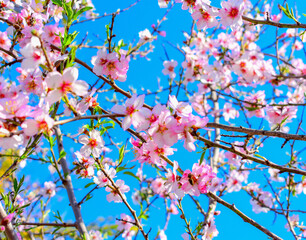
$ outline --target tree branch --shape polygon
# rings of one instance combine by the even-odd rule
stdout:
[[[261,164],[280,170],[280,172],[289,172],[306,176],[306,171],[295,168],[291,168],[279,165],[276,164],[268,160],[263,158],[263,159],[248,155],[239,151],[232,147],[227,147],[227,146],[216,143],[204,138],[201,136],[197,136],[198,140],[202,141],[211,147],[217,147],[228,151],[236,154],[240,156],[245,159],[248,159]]]
[[[60,164],[63,170],[64,174],[64,181],[62,182],[67,192],[70,204],[73,210],[75,217],[76,221],[76,225],[78,230],[83,237],[84,235],[86,239],[90,239],[88,232],[83,220],[80,209],[81,208],[79,204],[77,203],[73,188],[72,182],[70,174],[70,171],[67,164],[66,158],[65,156],[60,159]],[[63,144],[62,143],[62,139],[61,132],[58,125],[55,129],[55,133],[57,140],[59,153],[64,150]]]
[[[2,224],[5,228],[5,231],[6,235],[9,240],[18,240],[17,234],[15,232],[11,223],[5,219],[7,216],[7,215],[1,203],[0,204],[0,218],[1,226]]]
[[[297,28],[306,29],[306,24],[293,24],[281,23],[272,21],[269,19],[263,20],[255,19],[244,16],[242,16],[242,19],[246,21],[254,24],[257,25],[257,24],[268,25],[274,26],[280,28]]]
[[[262,226],[252,219],[236,208],[234,204],[230,204],[219,197],[211,192],[208,192],[207,195],[208,196],[212,198],[219,203],[228,208],[234,212],[243,219],[243,221],[248,223],[252,225],[270,237],[275,240],[281,240],[283,239],[279,237]]]
[[[212,128],[222,129],[228,131],[240,132],[245,133],[249,135],[261,135],[274,137],[283,138],[288,140],[292,139],[293,140],[297,140],[306,141],[306,135],[302,135],[290,134],[281,132],[273,131],[261,130],[249,129],[251,128],[237,127],[229,126],[221,124],[215,123],[207,123],[207,127]]]

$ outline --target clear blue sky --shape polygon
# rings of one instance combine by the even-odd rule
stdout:
[[[126,83],[117,84],[125,89],[132,85],[140,94],[142,87],[153,91],[157,89],[157,78],[160,77],[162,86],[167,86],[167,78],[160,72],[163,68],[162,64],[166,57],[163,46],[171,59],[176,59],[181,64],[183,56],[166,42],[181,45],[184,40],[183,31],[190,32],[191,22],[191,16],[187,11],[183,11],[180,4],[176,4],[168,16],[168,20],[163,24],[162,30],[167,32],[167,38],[160,37],[155,43],[156,47],[154,53],[147,56],[152,60],[139,59],[131,61]],[[116,18],[114,30],[116,36],[115,41],[122,39],[128,43],[138,39],[138,32],[147,28],[151,30],[150,26],[163,16],[166,10],[158,7],[157,0],[143,0],[127,12],[121,14]],[[246,239],[250,240],[267,239],[266,235],[250,225],[244,222],[236,215],[219,204],[217,208],[222,214],[216,217],[216,222],[219,233],[217,240],[242,240]],[[104,189],[100,189],[94,192],[94,198],[82,205],[83,217],[88,225],[99,217],[107,218],[108,216],[117,217],[123,212],[129,213],[123,204],[110,203],[106,202]],[[251,211],[250,198],[244,193],[231,193],[224,198],[230,203],[234,203],[241,210],[260,223],[285,239],[292,239],[290,235],[283,229],[286,223],[284,219],[277,219],[277,224],[273,224],[274,214],[256,214]],[[105,25],[110,22],[110,16],[93,22],[76,25],[73,29],[80,30],[79,39],[82,39],[88,31],[87,39],[91,40],[93,45],[103,44],[99,39],[105,39]],[[151,227],[150,239],[154,238],[159,226],[163,228],[165,220],[165,211],[162,199],[155,202],[148,222],[144,221],[146,232]],[[135,1],[128,0],[124,1],[117,0],[107,1],[95,0],[94,3],[100,14],[113,12],[119,8],[125,8]],[[178,160],[183,168],[190,168],[199,158],[201,154],[189,153],[178,144],[178,153],[171,157],[172,160]],[[183,220],[177,216],[173,216],[166,232],[169,240],[176,239],[181,239],[181,234],[185,233]],[[58,197],[52,201],[53,210],[57,209],[66,215],[64,219],[73,219],[72,212],[69,208],[65,193],[62,189],[61,194],[66,197]],[[202,220],[201,216],[194,209],[194,205],[186,195],[184,202],[187,218],[191,218],[191,226],[195,226],[198,220]],[[96,49],[86,49],[77,53],[77,57],[89,63],[92,56],[96,55]],[[285,150],[269,148],[273,144],[268,145],[269,151],[265,151],[261,154],[275,160],[275,154],[285,154]],[[76,188],[77,198],[81,199],[88,191],[83,189],[84,181],[76,180]],[[80,72],[80,79],[93,83],[97,78],[85,70]],[[41,178],[41,173],[46,172],[46,182],[48,177],[46,166],[38,166],[37,163],[33,163],[39,171],[38,175],[31,178],[33,182]],[[261,42],[264,47],[274,41],[273,29]],[[132,192],[137,180],[126,175],[127,182],[131,185]],[[129,136],[118,131],[118,140],[124,143]],[[200,201],[203,208],[207,210],[207,196],[201,196]],[[74,143],[67,140],[65,147],[79,149]],[[305,9],[305,3],[299,0],[297,5],[299,10]],[[117,159],[118,153],[115,149],[109,156]],[[31,162],[24,170],[32,172],[33,166]],[[134,159],[132,154],[126,154],[125,161]],[[99,100],[101,105],[109,107],[101,96]],[[151,97],[146,100],[148,104],[154,105],[154,99]],[[300,195],[302,208],[305,203],[305,197]],[[212,1],[212,5],[219,7],[219,1]],[[306,23],[306,18],[302,16],[301,21]],[[262,175],[258,175],[256,180],[265,177]],[[132,203],[129,193],[128,200]],[[279,10],[274,6],[275,12]],[[289,22],[284,16],[283,20]],[[135,205],[135,210],[140,210]],[[287,1],[292,5],[293,1]],[[136,239],[142,239],[141,235]],[[150,169],[149,174],[153,173]]]

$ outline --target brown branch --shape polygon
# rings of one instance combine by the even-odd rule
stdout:
[[[297,140],[306,141],[306,135],[288,134],[288,133],[273,131],[261,130],[249,129],[251,128],[237,127],[229,126],[221,124],[213,123],[209,123],[208,122],[207,127],[212,128],[222,129],[227,131],[238,132],[246,133],[248,135],[259,135],[275,137],[282,138],[289,140]]]
[[[94,119],[98,120],[98,119],[110,117],[110,118],[119,117],[123,117],[126,115],[120,114],[105,114],[103,115],[98,115],[82,116],[78,116],[73,118],[57,121],[53,124],[56,126],[57,125],[62,125],[70,122],[86,119]]]
[[[77,228],[76,223],[42,223],[26,222],[20,222],[22,223],[18,223],[18,225],[31,226],[45,226],[62,227],[73,227]]]
[[[228,208],[234,212],[243,219],[243,221],[248,223],[252,225],[270,237],[274,240],[281,240],[283,239],[279,237],[265,228],[261,225],[249,217],[239,210],[238,210],[234,204],[230,204],[219,197],[211,192],[208,192],[207,195],[208,196],[212,198],[219,203]]]
[[[268,25],[274,26],[280,28],[297,28],[306,29],[306,24],[293,24],[281,23],[272,21],[269,19],[263,20],[255,19],[244,16],[242,16],[242,19],[246,21],[254,24],[257,25],[257,24]]]
[[[279,165],[272,162],[264,158],[258,158],[241,152],[232,147],[227,147],[227,146],[216,143],[204,138],[201,136],[197,136],[197,139],[204,142],[205,143],[210,147],[215,147],[223,149],[236,154],[243,158],[243,159],[247,159],[255,162],[261,164],[280,170],[280,172],[286,172],[298,174],[305,176],[306,176],[306,171],[295,168],[291,168]]]

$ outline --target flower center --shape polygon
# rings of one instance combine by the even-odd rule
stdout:
[[[96,147],[98,144],[97,145],[97,140],[95,139],[89,139],[89,141],[88,145],[92,148]]]
[[[135,111],[134,107],[132,106],[128,106],[126,109],[127,116],[128,115],[130,115],[134,113]]]
[[[47,130],[48,129],[48,125],[44,119],[43,121],[39,122],[38,125],[39,129],[43,130]]]
[[[234,18],[238,16],[239,11],[235,6],[234,8],[230,8],[232,9],[230,10],[228,16],[232,18]]]
[[[29,90],[35,90],[38,85],[36,84],[34,80],[33,80],[29,82],[28,85]]]
[[[71,89],[71,83],[67,82],[64,81],[61,86],[60,89],[60,91],[64,94],[70,91]]]
[[[206,21],[208,21],[211,17],[209,13],[203,10],[201,10],[202,18]]]
[[[34,60],[37,61],[41,59],[41,58],[40,54],[39,54],[35,52],[34,51],[33,56]]]

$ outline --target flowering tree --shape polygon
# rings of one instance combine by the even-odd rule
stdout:
[[[303,42],[306,25],[301,23],[296,10],[287,5],[266,4],[261,1],[237,0],[220,1],[220,7],[207,0],[159,0],[153,3],[160,8],[164,15],[149,27],[139,32],[136,40],[118,39],[116,29],[117,20],[141,4],[139,0],[114,12],[102,13],[99,2],[76,0],[0,0],[0,19],[2,23],[0,38],[1,67],[0,92],[1,203],[0,207],[1,235],[9,239],[165,239],[202,239],[225,238],[218,224],[218,218],[233,214],[245,222],[237,221],[241,226],[250,225],[264,239],[306,239],[306,229],[301,218],[306,214],[304,205],[306,190],[306,166],[303,159],[306,137],[304,133],[305,82],[306,70]],[[162,57],[161,70],[154,74],[168,84],[160,83],[158,89],[142,89],[139,85],[145,76],[141,76],[135,81],[129,76],[132,66],[143,67],[136,62],[150,61],[155,55]],[[182,42],[168,42],[166,24],[173,10],[188,15],[190,28],[184,30]],[[106,208],[114,212],[110,221],[88,223],[82,210],[91,203],[98,209],[103,200],[109,202]],[[108,22],[105,36],[88,35],[83,32],[82,24],[104,21]],[[176,214],[183,227],[175,232],[168,231]],[[161,208],[165,217],[164,222],[152,215]],[[72,210],[66,217],[59,205]],[[161,42],[169,44],[162,44],[164,52],[154,50]],[[91,215],[107,217],[96,209]],[[271,42],[262,42],[262,38],[270,38]],[[40,181],[33,180],[36,173]],[[261,221],[266,215],[269,221]],[[243,204],[240,199],[248,199]]]

